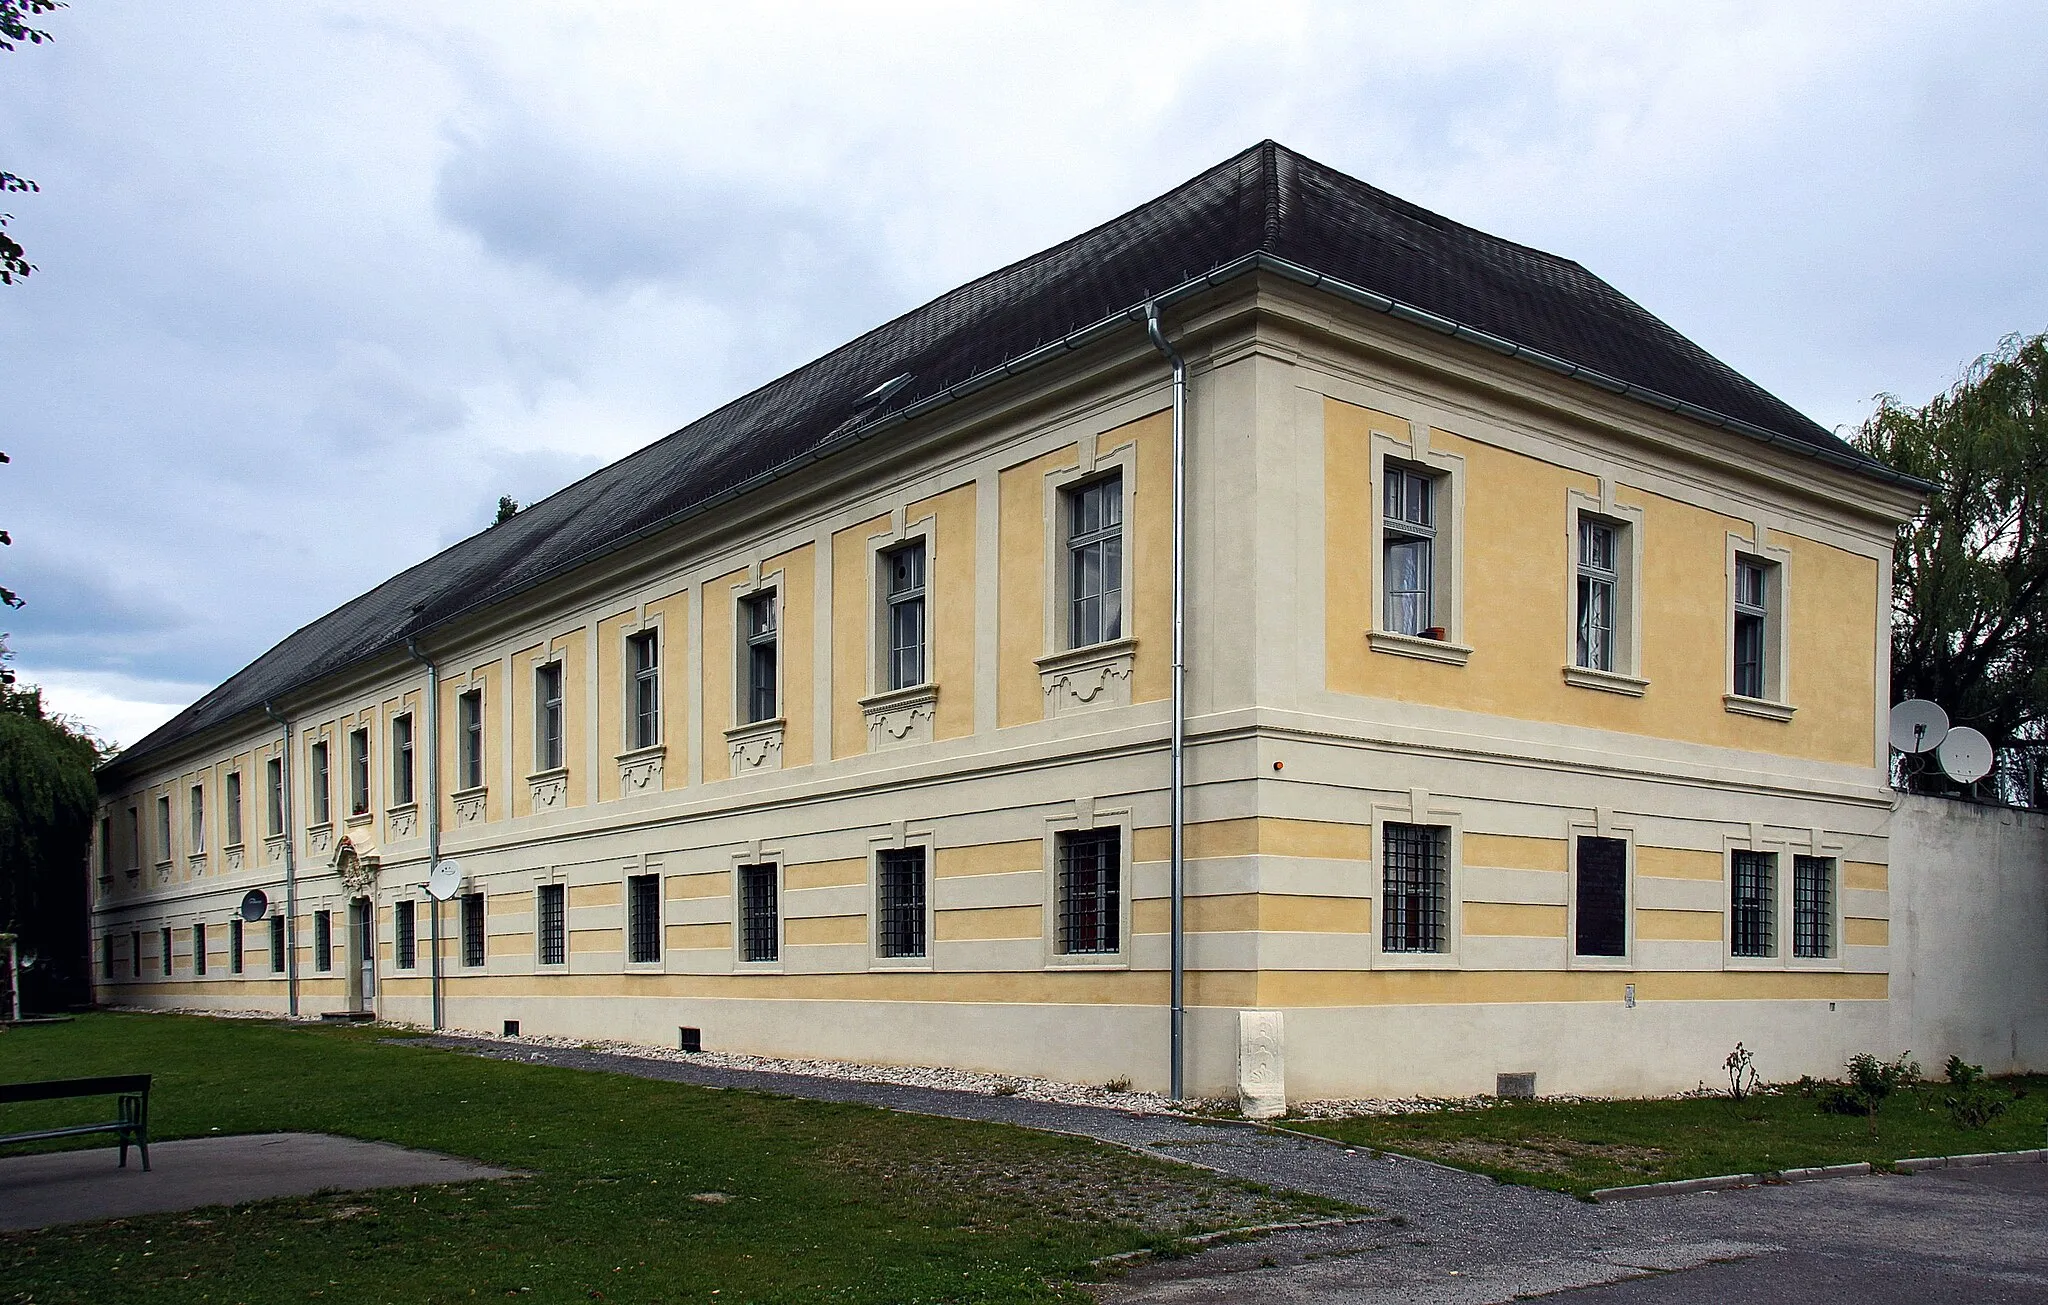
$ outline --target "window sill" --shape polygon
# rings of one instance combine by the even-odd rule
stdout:
[[[871,751],[897,746],[927,743],[932,740],[938,689],[934,683],[927,683],[875,694],[858,700],[866,723]]]
[[[1579,666],[1567,666],[1562,669],[1565,683],[1578,687],[1636,697],[1643,696],[1649,684],[1647,680],[1620,673]]]
[[[1130,962],[1127,952],[1111,953],[1053,953],[1047,957],[1045,968],[1050,971],[1085,971],[1108,972],[1129,970]]]
[[[779,770],[786,722],[782,716],[737,726],[724,731],[728,744],[733,773],[740,774],[756,770]]]
[[[365,827],[371,824],[375,819],[374,813],[366,810],[352,813],[346,817],[344,823],[346,827],[351,829]]]
[[[1797,709],[1793,705],[1731,693],[1724,695],[1724,705],[1727,712],[1780,722],[1789,722]]]
[[[1035,659],[1048,717],[1081,710],[1128,705],[1137,639],[1130,637],[1054,652]]]
[[[538,812],[558,810],[566,807],[567,788],[570,774],[566,767],[554,767],[528,775],[526,779],[533,811]]]
[[[1368,633],[1368,645],[1374,651],[1459,666],[1466,666],[1473,648],[1443,640],[1436,640],[1386,631],[1375,630]]]
[[[666,748],[664,743],[647,747],[632,749],[617,755],[615,759],[618,769],[620,790],[622,795],[652,790],[660,790],[663,786]]]
[[[1454,952],[1392,952],[1376,949],[1372,957],[1372,968],[1383,970],[1455,970],[1461,967],[1460,957]]]

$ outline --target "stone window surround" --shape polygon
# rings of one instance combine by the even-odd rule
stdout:
[[[1844,904],[1841,869],[1845,856],[1845,844],[1822,829],[1775,831],[1757,822],[1743,833],[1724,834],[1722,894],[1724,969],[1735,970],[1846,972],[1846,950],[1842,931]],[[1761,957],[1737,956],[1733,952],[1732,854],[1738,850],[1775,853],[1772,955]],[[1793,956],[1794,856],[1809,856],[1827,859],[1834,865],[1834,888],[1830,904],[1831,956],[1803,958]]]
[[[1463,908],[1463,810],[1419,787],[1391,801],[1376,801],[1372,806],[1367,877],[1372,905],[1370,960],[1373,969],[1462,969]],[[1448,830],[1446,837],[1444,952],[1389,952],[1384,949],[1385,903],[1385,827],[1388,823],[1444,827]]]
[[[487,669],[492,663],[487,662],[472,669],[461,677],[450,677],[447,683],[453,691],[453,757],[456,781],[448,795],[453,808],[455,825],[481,823],[488,819],[488,796],[490,784],[489,726],[490,699]],[[477,701],[479,785],[466,787],[461,786],[468,736],[462,722],[461,699],[473,693]]]
[[[735,723],[723,732],[728,744],[733,778],[757,770],[779,770],[786,725],[788,662],[787,652],[788,592],[785,570],[764,571],[758,559],[748,564],[746,577],[731,586],[728,601],[732,635],[733,679],[729,719]],[[775,715],[760,721],[748,721],[749,651],[744,619],[746,602],[772,590],[777,597]]]
[[[1465,462],[1463,456],[1431,448],[1429,423],[1411,420],[1407,440],[1376,428],[1370,433],[1370,557],[1373,591],[1367,644],[1373,651],[1463,666],[1473,651],[1464,641],[1463,539],[1465,534]],[[1416,637],[1385,630],[1386,584],[1384,552],[1386,471],[1389,460],[1429,473],[1441,488],[1434,507],[1435,545],[1432,551],[1432,613],[1446,633],[1443,641]]]
[[[1567,825],[1566,898],[1567,909],[1565,946],[1566,968],[1572,970],[1633,970],[1636,966],[1636,918],[1639,907],[1637,876],[1637,839],[1634,825],[1616,825],[1613,810],[1602,808],[1593,813],[1593,820],[1573,820]],[[1578,889],[1578,850],[1580,837],[1616,838],[1625,844],[1624,883],[1624,950],[1621,956],[1587,956],[1577,953]]]
[[[669,957],[667,933],[669,911],[667,893],[667,876],[659,859],[650,860],[645,854],[624,860],[615,881],[620,889],[620,904],[618,909],[621,967],[626,974],[666,973]],[[658,955],[652,961],[635,961],[631,959],[631,879],[651,874],[655,880],[655,933]],[[778,917],[781,912],[780,886],[778,876]],[[735,892],[738,874],[735,870]]]
[[[540,973],[553,974],[569,973],[573,968],[571,944],[574,932],[570,897],[573,890],[557,867],[548,867],[533,872],[531,894],[533,959],[535,970]],[[551,886],[561,886],[563,895],[563,933],[562,948],[563,960],[558,963],[542,962],[540,897],[542,889]]]
[[[865,539],[866,608],[871,633],[867,642],[866,695],[860,699],[869,751],[932,741],[939,687],[934,678],[938,627],[945,618],[933,596],[939,559],[936,512],[929,512],[915,521],[907,521],[907,504],[894,505],[888,529]],[[886,687],[888,624],[887,588],[883,578],[884,555],[910,543],[922,543],[925,554],[924,682],[894,690]]]
[[[1600,476],[1597,498],[1577,489],[1567,490],[1567,545],[1564,680],[1575,687],[1641,697],[1650,685],[1641,675],[1642,651],[1641,619],[1644,534],[1644,509],[1615,502],[1616,482],[1609,476]],[[1581,520],[1589,517],[1617,528],[1616,609],[1613,635],[1614,669],[1604,671],[1577,664],[1578,601],[1577,596]]]
[[[1075,463],[1046,472],[1042,481],[1044,530],[1045,600],[1042,615],[1042,655],[1036,659],[1048,718],[1065,710],[1128,704],[1136,645],[1135,523],[1138,486],[1137,440],[1134,435],[1104,450],[1105,433],[1080,436]],[[1082,647],[1069,646],[1068,492],[1115,470],[1121,477],[1123,526],[1120,585],[1121,637]],[[1086,697],[1069,689],[1074,678],[1086,679],[1092,671],[1098,683]]]
[[[786,861],[784,850],[755,842],[730,852],[729,857],[732,933],[730,941],[732,974],[783,974],[788,960]],[[743,901],[741,891],[741,867],[773,865],[776,894],[776,959],[769,961],[747,961],[742,958],[744,927]]]
[[[1043,896],[1042,943],[1045,970],[1125,971],[1131,969],[1134,947],[1132,929],[1136,880],[1134,808],[1127,806],[1098,806],[1095,797],[1080,797],[1066,813],[1044,817],[1042,838]],[[1059,951],[1059,903],[1058,834],[1112,828],[1119,830],[1118,935],[1120,947],[1116,952],[1067,954]]]
[[[1768,522],[1761,519],[1751,522],[1748,537],[1730,530],[1725,536],[1725,600],[1723,633],[1724,707],[1729,712],[1780,722],[1790,722],[1796,709],[1792,697],[1790,621],[1791,583],[1791,550],[1770,545]],[[1751,557],[1767,564],[1765,664],[1768,694],[1763,698],[1752,698],[1734,693],[1734,646],[1737,557]]]
[[[617,635],[620,675],[620,734],[616,758],[621,768],[621,789],[625,788],[625,771],[631,762],[651,757],[658,762],[665,754],[670,714],[671,662],[673,651],[661,615],[642,603],[637,606],[630,619],[622,623]],[[633,640],[646,633],[654,636],[656,648],[657,742],[645,747],[638,746],[636,736],[636,676],[633,660]]]
[[[930,829],[909,829],[900,821],[884,831],[870,835],[867,856],[868,969],[873,970],[904,970],[929,972],[934,969],[937,949],[936,928],[936,901],[937,841]],[[885,851],[900,851],[921,847],[925,858],[924,956],[885,957],[879,954],[879,935],[881,915],[879,894],[881,854]]]

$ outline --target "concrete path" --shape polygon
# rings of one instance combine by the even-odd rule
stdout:
[[[1285,1188],[1349,1200],[1390,1218],[1344,1229],[1277,1236],[1142,1268],[1099,1293],[1116,1302],[1240,1303],[1482,1305],[1559,1292],[1588,1305],[1764,1299],[1783,1305],[1823,1301],[2048,1301],[2048,1164],[1938,1171],[1913,1177],[1870,1176],[1600,1206],[1435,1165],[1242,1127],[956,1091],[715,1068],[699,1064],[484,1040],[436,1038],[421,1042],[497,1058],[1018,1125],[1091,1137]]]
[[[380,1143],[317,1134],[281,1133],[200,1138],[151,1144],[152,1171],[145,1173],[132,1150],[128,1167],[118,1168],[112,1148],[0,1157],[0,1230],[19,1230],[315,1193],[461,1182],[509,1176],[508,1172],[455,1157]]]

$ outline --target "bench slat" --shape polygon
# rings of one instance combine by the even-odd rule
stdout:
[[[0,1083],[0,1104],[99,1095],[126,1094],[147,1094],[152,1076],[143,1074],[88,1077],[58,1080]]]
[[[112,1122],[73,1126],[4,1135],[0,1135],[0,1145],[46,1139],[106,1132],[137,1131],[137,1126],[129,1122],[116,1120]]]

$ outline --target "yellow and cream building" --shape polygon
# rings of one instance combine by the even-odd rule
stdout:
[[[1889,1046],[1892,957],[1886,726],[1891,544],[1920,487],[1848,449],[1575,265],[1456,225],[1267,143],[1076,240],[951,293],[453,548],[301,631],[105,768],[94,927],[103,1001],[328,1013],[672,1044],[688,1029],[709,1049],[968,1067],[1165,1089],[1171,1060],[1176,515],[1183,531],[1185,1091],[1219,1096],[1238,1082],[1243,1012],[1275,1012],[1292,1097],[1491,1092],[1500,1074],[1534,1072],[1542,1091],[1629,1093],[1694,1087],[1740,1039],[1780,1077],[1834,1072],[1848,1051]],[[1179,514],[1172,362],[1185,360]],[[455,891],[440,903],[425,888],[436,851]]]

